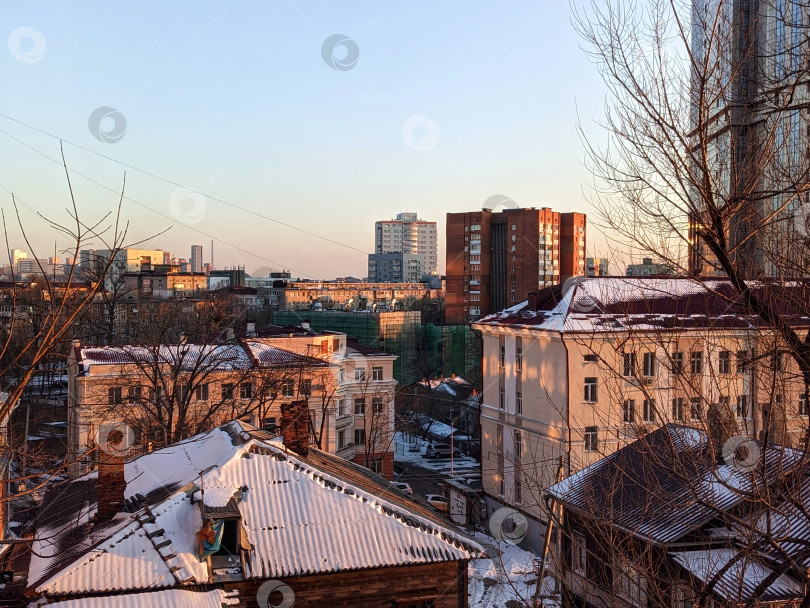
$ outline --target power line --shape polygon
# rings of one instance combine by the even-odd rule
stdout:
[[[288,268],[300,275],[315,279],[317,277],[291,267],[287,265],[246,249],[214,235],[189,225],[185,226],[192,231],[217,241],[241,252],[265,261],[283,268]],[[0,128],[0,132],[13,140],[61,167],[62,162],[37,149]],[[68,171],[87,180],[92,183],[116,195],[120,195],[120,192],[115,190],[104,184],[74,169],[68,167]],[[171,221],[177,221],[173,218],[144,204],[124,194],[123,198],[142,208],[147,210]],[[27,208],[33,212],[34,210],[22,200],[20,202]],[[11,194],[13,192],[4,186],[0,185],[5,190]]]
[[[180,188],[184,188],[190,192],[202,195],[207,198],[243,212],[277,224],[327,242],[343,247],[367,256],[367,251],[355,247],[266,215],[253,210],[179,183],[146,170],[93,150],[17,119],[0,112],[0,116],[20,125],[57,140],[65,143],[109,161]],[[12,137],[15,141],[23,142]]]

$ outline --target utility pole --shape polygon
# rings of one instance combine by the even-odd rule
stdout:
[[[550,498],[549,506],[550,508],[548,522],[543,549],[539,563],[536,586],[534,596],[534,605],[538,607],[542,606],[542,598],[541,593],[544,574],[548,556],[552,533],[552,527],[556,516],[561,523],[562,515],[562,505],[558,506],[553,498]],[[560,455],[557,472],[555,478],[555,483],[562,481],[564,474],[564,459]],[[559,507],[559,515],[556,514]]]

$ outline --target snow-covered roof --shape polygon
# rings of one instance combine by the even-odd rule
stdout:
[[[260,340],[246,339],[245,344],[254,360],[258,360],[260,364],[264,366],[283,367],[295,366],[322,367],[328,366],[327,362],[321,359],[314,357],[302,355],[288,350],[277,347]]]
[[[149,347],[128,345],[118,346],[90,346],[78,348],[77,359],[86,371],[88,366],[103,365],[151,364],[156,361],[183,370],[192,370],[200,368],[230,370],[246,369],[251,367],[252,361],[243,347],[239,344],[208,344],[204,345],[188,344],[172,344]]]
[[[48,604],[49,608],[175,608],[179,606],[186,608],[221,608],[228,605],[235,605],[239,603],[238,594],[232,591],[228,592],[219,589],[203,592],[169,589],[161,591],[66,600]]]
[[[770,483],[803,462],[802,452],[778,446],[763,447],[760,452],[764,462],[764,478],[717,461],[707,435],[701,430],[673,424],[667,424],[552,486],[546,491],[571,509],[576,510],[585,516],[598,519],[653,543],[665,544],[673,542],[715,519],[719,513],[733,508],[742,502],[755,488],[754,484]]]
[[[684,277],[577,277],[562,284],[530,293],[529,299],[497,313],[486,316],[475,324],[481,326],[502,325],[558,332],[610,332],[636,330],[682,329],[716,327],[746,329],[758,326],[763,322],[748,311],[729,281],[724,279],[700,280]],[[799,325],[809,325],[810,321],[802,307],[807,299],[800,286],[791,284],[750,283],[754,294]]]
[[[730,548],[718,548],[696,551],[672,552],[670,554],[675,561],[704,583],[717,580],[712,591],[728,601],[734,603],[743,603],[751,599],[758,586],[773,573],[773,569],[758,559]],[[783,573],[767,588],[758,600],[765,602],[804,598],[803,585]]]
[[[323,471],[308,460],[285,453],[283,446],[239,421],[133,460],[125,465],[126,499],[138,511],[119,514],[104,524],[89,524],[96,511],[96,472],[91,473],[56,488],[49,498],[37,530],[29,574],[29,589],[41,595],[59,595],[173,587],[184,584],[204,584],[209,582],[208,564],[200,563],[195,554],[195,535],[202,525],[199,503],[192,502],[196,493],[204,486],[206,506],[220,508],[235,500],[250,548],[246,578],[262,579],[399,565],[407,565],[468,559],[481,549],[454,531],[398,503]]]

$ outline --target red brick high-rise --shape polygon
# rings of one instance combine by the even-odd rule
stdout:
[[[494,213],[489,208],[478,211],[447,214],[446,233],[446,314],[448,323],[464,323],[472,321],[522,301],[529,291],[559,283],[570,277],[585,274],[585,239],[586,215],[581,213],[559,213],[547,208],[507,209]]]

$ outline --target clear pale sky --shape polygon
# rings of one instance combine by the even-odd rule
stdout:
[[[373,222],[407,210],[439,222],[441,270],[444,266],[444,213],[475,210],[496,193],[510,197],[521,206],[550,206],[556,210],[592,212],[582,191],[589,181],[576,128],[578,116],[589,130],[602,111],[604,89],[596,69],[579,48],[567,1],[355,2],[88,2],[79,1],[0,3],[0,63],[1,113],[86,148],[209,195],[203,202],[185,196],[176,186],[128,168],[123,216],[130,221],[130,242],[172,228],[144,244],[188,257],[191,244],[203,244],[207,262],[213,237],[216,266],[241,264],[250,272],[260,268],[292,268],[294,276],[366,276],[366,256],[214,200],[211,196],[368,252],[373,249]],[[41,257],[52,255],[54,239],[62,249],[67,243],[38,219],[35,212],[64,221],[69,197],[62,168],[41,155],[58,158],[59,142],[0,116],[0,204],[9,218],[12,191],[25,203],[21,214]],[[117,192],[126,167],[65,143],[69,167]],[[73,182],[83,219],[89,222],[115,206],[118,196],[76,174]],[[353,40],[358,53],[354,64],[350,42],[325,55],[344,70],[328,66],[321,50],[325,40],[337,33]],[[121,114],[106,117],[91,133],[90,117],[98,107],[111,107]],[[590,228],[588,254],[605,254],[604,238]],[[13,229],[10,246],[28,249]]]

